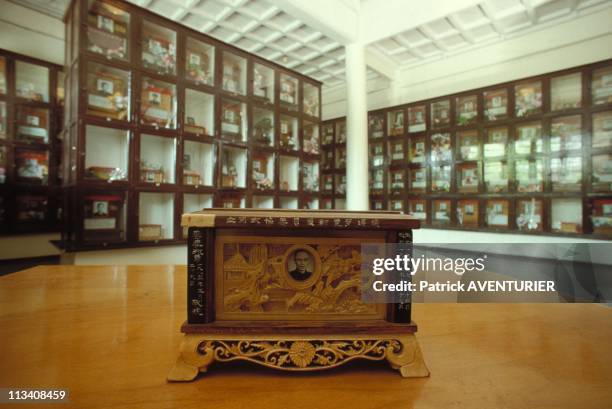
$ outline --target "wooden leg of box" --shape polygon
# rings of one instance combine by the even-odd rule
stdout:
[[[411,334],[397,338],[402,347],[398,353],[394,349],[388,348],[386,357],[389,363],[392,368],[400,371],[402,377],[428,377],[430,373],[424,361],[422,353],[415,335]]]
[[[179,356],[174,366],[168,375],[167,380],[176,382],[183,381],[191,381],[195,379],[200,372],[206,372],[208,367],[214,360],[214,354],[211,348],[206,348],[202,353],[198,349],[203,340],[201,336],[193,334],[186,334],[181,344]]]

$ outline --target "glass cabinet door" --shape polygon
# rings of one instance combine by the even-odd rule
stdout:
[[[552,120],[551,125],[550,148],[551,152],[562,152],[582,149],[582,119],[580,115],[573,115],[575,116],[570,116],[555,118]]]
[[[167,183],[171,184],[175,183],[176,144],[176,138],[142,134],[140,138],[140,182],[158,185],[163,183]]]
[[[315,154],[319,154],[319,125],[305,120],[303,122],[303,151],[306,153]]]
[[[274,146],[274,126],[275,122],[274,115],[274,111],[253,106],[253,135],[252,133],[253,142],[260,145],[270,146]]]
[[[389,193],[394,194],[399,194],[404,190],[405,186],[405,171],[400,169],[390,171],[389,178],[390,178],[389,183],[389,188],[388,186]]]
[[[410,137],[409,144],[410,144],[409,153],[409,159],[411,163],[424,163],[426,158],[425,137],[422,136],[418,137]]]
[[[377,114],[368,114],[368,135],[370,139],[376,139],[384,137],[384,130],[383,126],[384,122],[384,115],[379,113]]]
[[[449,225],[451,222],[451,200],[432,200],[432,224],[441,225]]]
[[[508,93],[507,89],[503,88],[483,92],[484,102],[484,116],[487,121],[494,121],[508,118]]]
[[[461,226],[468,227],[479,227],[479,204],[478,200],[472,199],[464,199],[457,202],[457,224]]]
[[[91,52],[100,54],[110,59],[129,60],[129,52],[130,15],[126,11],[101,1],[93,0],[88,0],[87,23],[87,49]]]
[[[302,187],[304,191],[311,192],[315,192],[319,191],[319,162],[311,160],[305,160],[302,165]]]
[[[279,145],[281,149],[288,150],[299,150],[298,126],[298,122],[297,118],[285,115],[281,115],[280,120],[279,127],[280,125],[279,134]]]
[[[544,183],[544,164],[541,159],[533,160],[522,159],[520,160],[516,160],[515,165],[515,174],[517,189],[518,192],[542,192]]]
[[[399,199],[393,199],[389,201],[389,210],[394,211],[403,211],[403,200]]]
[[[507,162],[503,161],[486,161],[484,164],[484,176],[485,188],[488,193],[494,193],[507,192],[509,187],[508,170]]]
[[[342,174],[337,174],[334,176],[335,180],[335,193],[339,195],[345,195],[346,193],[346,175]]]
[[[426,105],[419,105],[417,106],[413,106],[408,108],[408,118],[409,116],[408,131],[410,133],[416,133],[426,131],[427,127],[426,118]]]
[[[441,166],[432,166],[432,192],[449,192],[451,185],[451,165],[445,165]]]
[[[603,112],[595,113],[592,116],[592,149],[607,148],[612,147],[612,111],[607,111]]]
[[[462,126],[474,124],[477,120],[478,108],[478,101],[476,95],[469,95],[467,96],[457,97],[455,102],[456,110],[456,121],[457,125]]]
[[[591,92],[593,105],[600,105],[612,103],[612,67],[605,67],[593,71],[591,83]]]
[[[184,131],[198,136],[202,135],[215,136],[215,124],[214,120],[215,102],[215,96],[211,94],[190,89],[185,89],[185,107],[183,127]]]
[[[334,140],[334,126],[331,124],[326,124],[324,125],[323,126],[323,136],[322,145],[324,146],[332,144]]]
[[[185,65],[185,75],[186,79],[193,82],[198,85],[202,84],[204,85],[213,86],[215,79],[215,47],[210,44],[196,40],[192,38],[188,37],[186,42]]]
[[[516,203],[516,220],[517,228],[521,231],[543,231],[543,203],[541,199],[530,198],[532,199],[519,199]]]
[[[0,146],[0,184],[5,184],[7,181],[7,170],[8,172],[7,165],[8,165],[7,148],[4,146]]]
[[[457,174],[457,189],[459,193],[474,193],[478,192],[479,180],[478,163],[462,163],[457,165],[456,164]]]
[[[104,118],[128,121],[130,120],[130,72],[96,63],[89,62],[87,76],[87,114]]]
[[[515,113],[516,117],[523,117],[536,114],[541,113],[542,109],[542,85],[540,81],[532,82],[521,84],[515,86]]]
[[[299,158],[290,156],[281,155],[279,159],[279,187],[281,191],[298,191],[299,175],[300,171],[299,164]]]
[[[380,143],[374,143],[369,145],[370,155],[370,166],[374,167],[378,167],[384,165],[384,159],[385,155],[384,150],[384,145],[381,141]]]
[[[580,72],[570,74],[553,78],[551,80],[551,110],[555,111],[578,108],[582,107],[582,77]]]
[[[413,200],[411,199],[408,204],[408,209],[409,215],[419,220],[423,220],[423,221],[427,219],[427,205],[426,200],[415,199]]]
[[[138,237],[139,241],[154,241],[172,239],[174,238],[174,193],[139,192],[139,197],[138,220],[139,224]]]
[[[246,95],[246,69],[247,59],[237,55],[223,50],[222,69],[222,87],[225,91],[241,95]]]
[[[389,136],[402,136],[404,133],[405,127],[404,109],[388,112],[387,117],[387,131]]]
[[[7,125],[8,127],[7,116],[6,104],[4,101],[0,101],[0,140],[8,139],[7,138],[8,132]]]
[[[484,147],[484,157],[488,159],[489,158],[498,158],[505,157],[506,153],[506,148],[508,141],[508,129],[505,127],[499,127],[497,128],[491,128],[486,130],[486,137]]]
[[[141,58],[144,68],[166,75],[172,75],[176,74],[176,51],[177,37],[176,32],[147,20],[143,20],[141,36],[142,52]]]
[[[84,179],[104,181],[108,182],[115,181],[127,181],[128,177],[129,149],[130,142],[129,131],[120,129],[87,125],[85,135],[85,168]]]
[[[403,162],[405,158],[404,151],[404,145],[403,141],[399,140],[401,141],[390,141],[388,144],[388,150],[391,161],[399,161]]]
[[[183,184],[193,186],[213,186],[213,181],[215,161],[215,153],[214,144],[197,142],[189,140],[184,140],[183,165]]]
[[[592,199],[591,204],[591,215],[590,215],[593,228],[593,233],[600,234],[612,235],[612,198]]]
[[[592,182],[592,190],[595,192],[612,192],[612,154],[608,153],[609,154],[600,154],[592,156],[592,174],[591,178]]]
[[[335,138],[335,143],[340,144],[345,143],[346,141],[346,122],[344,121],[340,121],[336,123]]]
[[[50,87],[49,82],[49,69],[46,67],[20,61],[16,61],[15,65],[16,75],[16,95],[17,97],[39,102],[49,102],[49,91]]]
[[[304,94],[303,99],[303,112],[307,115],[314,117],[319,117],[320,107],[319,88],[309,83],[305,82],[303,84],[303,90]]]
[[[224,146],[222,150],[221,161],[221,187],[234,188],[246,188],[247,159],[247,153],[245,149]]]
[[[450,119],[451,121],[450,112],[450,100],[442,100],[431,104],[431,122],[432,128],[444,128],[450,126]]]
[[[381,194],[384,187],[384,176],[385,174],[383,169],[374,169],[369,171],[369,177],[370,189],[373,194]]]
[[[293,111],[297,111],[298,107],[298,88],[299,84],[298,79],[294,78],[294,77],[284,73],[280,73],[280,82],[279,86],[280,90],[279,99],[283,107],[289,110]]]
[[[412,193],[420,193],[426,191],[426,185],[427,181],[426,174],[426,168],[422,167],[410,169],[409,174],[410,174],[409,191]]]
[[[271,68],[255,62],[253,65],[253,96],[265,103],[274,103],[275,89],[274,70]]]
[[[48,109],[36,108],[21,105],[17,105],[17,120],[16,139],[22,141],[47,144],[49,140],[50,118]]]
[[[335,164],[336,169],[344,169],[346,166],[346,148],[342,147],[337,147],[335,153],[335,159],[336,163]]]
[[[238,101],[226,99],[222,99],[221,106],[221,134],[224,139],[236,142],[246,142],[247,132],[247,109],[246,104]]]
[[[47,219],[48,210],[48,199],[45,195],[27,194],[20,194],[15,197],[16,213],[16,222],[23,223],[41,222]]]
[[[582,220],[583,212],[582,199],[578,198],[555,198],[551,200],[551,229],[553,232],[574,234],[582,232]]]
[[[267,152],[259,152],[255,151],[252,155],[251,164],[251,174],[252,180],[251,185],[253,189],[262,190],[269,190],[274,188],[274,176],[275,172],[274,167],[274,154]]]
[[[526,155],[539,154],[543,152],[542,129],[541,123],[537,122],[533,122],[517,126],[514,147],[515,155]]]
[[[176,86],[172,84],[143,76],[140,106],[140,112],[141,116],[140,120],[141,124],[153,126],[159,128],[176,129],[176,123],[177,102],[176,97]]]
[[[431,136],[431,161],[434,162],[450,161],[452,159],[451,138],[450,133],[438,133]]]
[[[462,160],[476,160],[480,158],[480,147],[479,140],[478,131],[465,131],[463,132],[458,132],[457,135],[459,147],[459,158]]]
[[[325,174],[323,175],[322,176],[322,189],[325,193],[329,193],[333,192],[333,188],[334,178],[332,174]]]
[[[579,156],[572,156],[574,157],[552,158],[550,164],[551,179],[553,191],[581,191],[582,173],[582,158]]]
[[[509,224],[509,201],[501,199],[492,199],[486,201],[485,218],[485,222],[488,227],[499,228],[503,229],[508,228]]]

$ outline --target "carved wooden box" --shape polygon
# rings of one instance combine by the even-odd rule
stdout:
[[[188,279],[187,321],[182,327],[185,337],[179,359],[169,376],[169,380],[190,380],[214,361],[228,361],[241,359],[284,370],[314,370],[332,368],[354,359],[387,360],[405,376],[426,376],[428,372],[423,362],[414,335],[417,326],[411,321],[411,304],[369,304],[361,300],[361,243],[412,243],[412,229],[418,228],[419,221],[396,212],[353,212],[265,209],[208,209],[204,211],[182,215],[182,225],[188,228]]]

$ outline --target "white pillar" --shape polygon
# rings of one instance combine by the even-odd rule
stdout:
[[[365,47],[361,44],[353,43],[345,46],[346,54],[347,119],[347,160],[346,164],[347,176],[347,196],[346,209],[351,210],[369,210],[368,153],[366,86],[366,76]]]

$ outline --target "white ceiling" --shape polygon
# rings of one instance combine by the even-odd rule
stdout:
[[[362,39],[368,46],[370,60],[377,59],[368,70],[368,78],[389,77],[393,71],[414,66],[517,36],[612,6],[612,0],[465,0],[461,3],[465,8],[449,13],[437,2],[437,13],[429,13],[425,24],[410,24],[411,16],[389,5],[398,4],[402,7],[414,6],[415,2],[381,3],[377,0],[329,0],[325,1],[281,0],[127,0],[132,3],[284,66],[322,81],[327,88],[342,85],[345,80],[344,46],[347,37],[336,33],[347,33],[346,26],[357,23],[350,20],[355,13],[369,13],[375,6],[379,14],[384,5],[390,8],[384,11],[390,21],[395,19],[395,33],[370,41]],[[9,0],[58,18],[63,16],[69,0]],[[385,21],[373,22],[362,14],[361,23],[378,24],[385,28]],[[319,10],[321,5],[328,5],[330,16],[326,16],[327,9]]]

